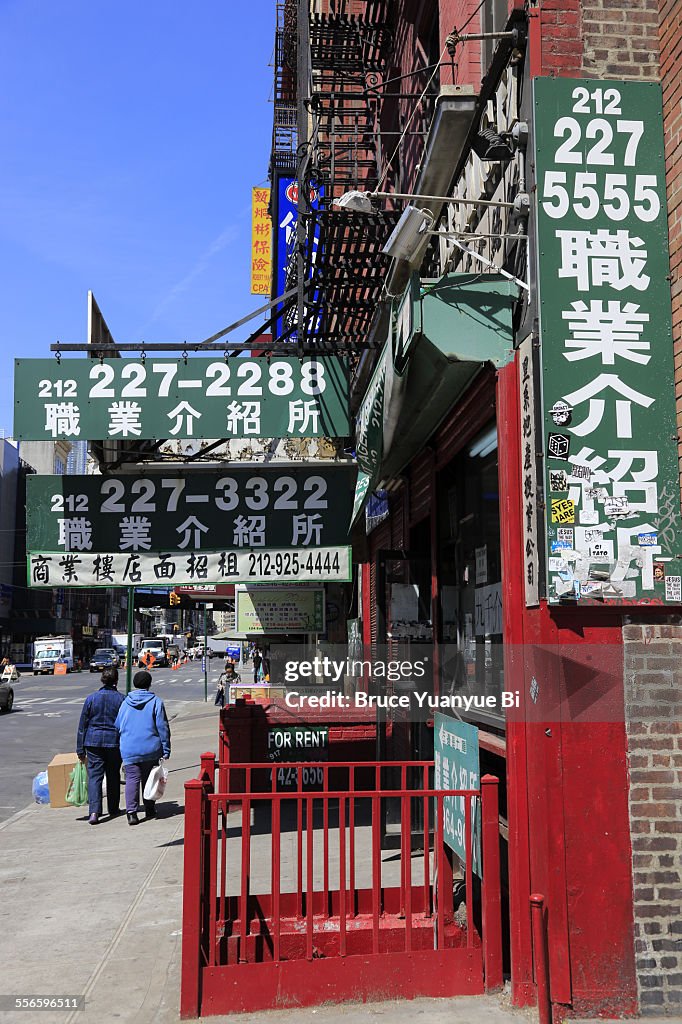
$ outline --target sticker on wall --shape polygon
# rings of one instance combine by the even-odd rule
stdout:
[[[569,455],[571,438],[567,435],[555,433],[548,434],[547,451],[549,457],[565,461],[567,461]]]
[[[581,510],[579,513],[579,523],[584,526],[597,526],[599,523],[599,512],[596,510]]]
[[[677,575],[671,576],[665,575],[665,596],[666,600],[675,603],[682,603],[682,576]]]
[[[551,542],[551,546],[550,547],[552,554],[566,550],[571,550],[571,544],[565,541],[556,540]]]
[[[581,584],[582,596],[588,596],[597,597],[601,596],[603,588],[603,583],[601,582],[590,579],[590,581]]]
[[[571,523],[575,522],[575,506],[573,501],[569,499],[560,499],[551,499],[551,518],[553,523]]]
[[[643,547],[648,546],[656,546],[658,543],[658,536],[656,532],[638,533],[638,544]]]
[[[574,530],[570,527],[559,527],[557,530],[557,541],[562,542],[562,546],[568,546],[568,548],[573,548],[574,542]]]
[[[599,563],[607,563],[614,560],[614,546],[613,541],[601,541],[590,545],[588,549],[589,557],[591,561]]]
[[[548,562],[548,567],[551,572],[559,572],[563,567],[563,562],[562,558],[558,557],[549,557]]]
[[[630,516],[630,510],[628,498],[624,496],[608,497],[604,502],[604,513],[607,518],[620,518]]]
[[[653,562],[653,578],[654,582],[659,582],[661,583],[665,581],[665,566],[663,562]]]
[[[592,472],[591,467],[582,464],[572,463],[569,472],[570,478],[574,480],[585,480],[589,482],[591,480]]]
[[[595,529],[586,529],[584,532],[584,541],[586,545],[589,545],[601,541],[603,538],[603,531],[600,527]]]
[[[568,491],[568,480],[566,472],[563,470],[549,470],[550,490],[553,492],[561,493]]]
[[[550,415],[555,425],[562,427],[571,424],[573,408],[562,400],[557,400],[550,410]]]

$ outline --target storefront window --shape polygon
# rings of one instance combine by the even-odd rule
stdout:
[[[497,444],[496,426],[493,420],[438,476],[439,517],[440,637],[442,648],[440,679],[441,693],[463,692],[497,696],[497,708],[503,687],[501,558]],[[503,726],[504,718],[501,712],[477,711],[466,717]]]

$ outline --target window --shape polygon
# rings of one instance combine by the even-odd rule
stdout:
[[[501,551],[496,424],[492,421],[439,475],[438,488],[439,516],[440,637],[443,645],[441,693],[466,692],[483,696],[496,695],[499,700],[503,687]],[[504,722],[503,713],[476,712],[472,717],[489,720],[499,728]]]

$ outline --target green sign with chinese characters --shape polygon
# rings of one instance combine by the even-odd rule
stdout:
[[[673,361],[661,93],[659,85],[651,83],[542,78],[534,81],[539,286],[544,437],[548,599],[552,603],[568,600],[679,604],[682,600],[682,563],[676,558],[680,549],[680,499]]]
[[[434,716],[434,788],[438,790],[478,790],[480,786],[480,770],[478,730],[475,726],[436,712]],[[445,842],[457,855],[462,863],[466,863],[468,854],[466,836],[465,797],[448,796],[443,798],[443,837]],[[477,797],[470,797],[470,846],[472,853],[472,870],[481,878],[481,847],[480,802]]]
[[[347,545],[355,471],[355,467],[272,467],[234,468],[227,466],[221,471],[108,476],[29,476],[27,480],[27,550],[31,552],[127,553],[166,552],[217,552],[231,550],[303,549]]]
[[[239,633],[258,634],[323,633],[325,628],[325,596],[323,588],[300,588],[272,589],[260,587],[251,590],[245,589],[236,591],[236,628]]]
[[[332,356],[311,358],[273,357],[214,359],[193,357],[188,359],[100,360],[68,358],[15,361],[15,403],[14,436],[19,440],[68,439],[155,440],[161,438],[230,438],[348,436],[350,432],[349,407],[349,373],[347,360]]]

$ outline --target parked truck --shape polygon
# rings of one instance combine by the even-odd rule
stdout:
[[[127,652],[128,636],[127,631],[123,633],[112,633],[112,641],[111,645],[116,651],[123,665]],[[132,646],[133,658],[135,658],[144,638],[144,634],[140,633],[132,633]]]
[[[73,643],[71,638],[67,636],[38,637],[34,643],[34,651],[32,667],[34,675],[43,674],[53,674],[56,663],[66,663],[66,671],[69,672],[74,670]]]

